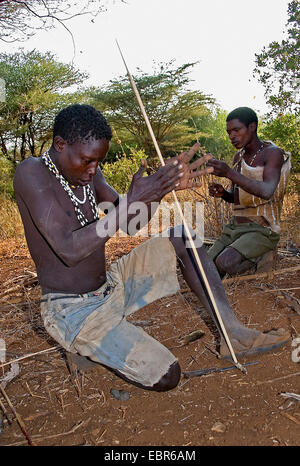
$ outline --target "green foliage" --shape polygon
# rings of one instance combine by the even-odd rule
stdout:
[[[1,148],[4,156],[15,163],[25,158],[29,155],[35,156],[41,153],[45,145],[50,139],[54,117],[60,109],[78,100],[81,96],[75,93],[71,94],[64,93],[70,86],[81,83],[87,76],[77,70],[71,65],[58,62],[50,52],[43,54],[35,50],[28,52],[21,50],[14,54],[0,54],[0,77],[5,80],[6,100],[0,104],[0,126]]]
[[[294,172],[300,172],[300,134],[299,129],[300,117],[292,114],[285,114],[287,115],[280,114],[277,118],[264,120],[260,129],[260,135],[263,139],[270,140],[283,149],[291,153],[292,159],[292,168]]]
[[[133,175],[137,172],[140,167],[142,159],[146,159],[145,153],[142,151],[135,151],[137,152],[132,152],[130,156],[116,156],[118,157],[116,161],[112,163],[104,162],[103,166],[101,169],[104,176],[108,184],[110,184],[115,190],[121,194],[125,194],[127,193],[132,180]]]
[[[158,143],[164,155],[172,155],[190,146],[190,143],[194,136],[194,131],[187,123],[189,118],[195,117],[201,113],[205,104],[214,101],[211,97],[203,95],[200,91],[189,91],[188,86],[190,82],[189,72],[195,63],[185,64],[176,68],[172,62],[157,65],[151,76],[140,71],[134,78]],[[125,131],[128,137],[129,144],[144,149],[148,157],[149,164],[153,165],[155,157],[155,150],[146,125],[127,77],[127,75],[111,81],[104,89],[91,89],[90,94],[92,104],[105,113],[109,122],[122,139]]]
[[[254,70],[254,74],[265,88],[265,96],[272,109],[272,113],[276,114],[285,112],[292,113],[299,113],[299,90],[300,78],[299,74],[300,64],[300,56],[299,52],[300,40],[300,4],[299,0],[292,0],[288,6],[287,38],[279,42],[273,41],[268,47],[264,47],[261,53],[256,55],[256,66]]]
[[[210,110],[206,108],[201,115],[189,121],[190,126],[195,128],[198,140],[205,151],[213,154],[217,159],[224,160],[230,164],[234,155],[235,151],[226,132],[226,120],[227,112],[224,111],[218,108]]]

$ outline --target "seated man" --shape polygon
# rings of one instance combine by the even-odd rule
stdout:
[[[126,317],[154,300],[177,292],[179,288],[176,272],[176,258],[179,258],[184,276],[190,287],[210,310],[209,305],[186,248],[181,226],[171,230],[168,237],[157,236],[150,239],[119,260],[106,271],[105,254],[105,244],[121,226],[124,230],[130,220],[129,209],[136,202],[145,203],[151,212],[151,203],[159,201],[171,190],[188,188],[193,178],[208,172],[212,169],[198,170],[210,156],[206,156],[189,165],[188,163],[200,147],[197,143],[187,152],[181,154],[149,176],[142,177],[145,170],[144,164],[134,176],[127,196],[120,198],[117,192],[107,184],[98,166],[105,159],[111,137],[111,129],[101,113],[86,105],[73,105],[62,110],[55,118],[52,147],[39,158],[29,157],[17,167],[14,182],[15,193],[24,225],[26,237],[30,252],[35,263],[42,291],[41,312],[45,327],[51,336],[69,352],[83,356],[110,368],[123,378],[140,387],[160,391],[175,388],[180,378],[180,367],[177,360],[170,351],[140,328],[127,321]],[[288,340],[288,335],[281,330],[265,333],[246,328],[235,316],[228,302],[217,270],[201,245],[198,252],[224,323],[233,346],[239,353],[249,353],[274,349]],[[114,203],[114,208],[109,210],[106,216],[99,219],[97,205],[106,202]],[[229,354],[226,345],[222,342],[221,351],[225,356]]]
[[[209,187],[209,194],[233,204],[233,217],[229,224],[225,226],[222,233],[209,250],[208,254],[215,263],[221,276],[242,273],[252,268],[263,255],[270,251],[275,250],[280,237],[280,215],[290,169],[290,158],[286,153],[271,142],[261,141],[257,135],[257,127],[258,121],[256,113],[248,107],[241,107],[232,111],[227,117],[227,132],[234,147],[240,150],[234,156],[232,169],[223,161],[213,159],[209,160],[208,165],[214,168],[214,175],[231,179],[232,187],[230,191],[226,191],[222,185],[213,182]]]

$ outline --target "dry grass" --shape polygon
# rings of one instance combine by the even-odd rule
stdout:
[[[22,236],[24,235],[23,227],[20,215],[17,207],[16,202],[5,196],[1,194],[0,199],[0,239],[5,240]]]

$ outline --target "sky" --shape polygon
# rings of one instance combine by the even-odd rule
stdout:
[[[43,52],[50,51],[56,55],[57,59],[66,63],[73,62],[76,67],[88,73],[90,77],[85,84],[99,86],[106,84],[110,80],[126,73],[115,41],[118,40],[128,66],[133,75],[139,67],[146,73],[152,73],[154,62],[167,62],[175,58],[174,66],[179,66],[185,63],[199,62],[190,74],[192,81],[191,88],[212,96],[222,108],[228,112],[239,106],[250,106],[262,116],[268,110],[264,95],[264,89],[253,76],[253,70],[255,66],[255,55],[261,52],[263,48],[273,41],[281,41],[284,37],[284,32],[287,19],[288,0],[126,0],[127,4],[108,2],[108,11],[100,14],[95,18],[87,15],[70,20],[67,24],[73,35],[76,48],[74,57],[74,49],[71,37],[59,23],[52,31],[40,31],[31,39],[22,43],[0,44],[0,52],[13,53],[20,45],[26,50],[38,49]]]

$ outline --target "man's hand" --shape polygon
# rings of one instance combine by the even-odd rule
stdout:
[[[201,187],[202,183],[199,177],[213,172],[213,167],[208,167],[203,169],[199,169],[200,166],[212,159],[213,156],[211,154],[207,154],[194,162],[190,164],[188,164],[200,147],[200,143],[195,143],[189,151],[181,153],[177,157],[167,160],[166,163],[167,165],[171,163],[175,160],[178,160],[179,164],[183,166],[183,174],[179,182],[179,185],[175,187],[175,190],[182,190],[194,187]]]
[[[223,186],[217,183],[213,183],[209,185],[209,195],[213,197],[219,198],[223,198],[222,197],[225,193],[226,192]]]
[[[213,157],[209,154],[201,158],[190,164],[189,162],[200,148],[200,144],[196,142],[189,151],[181,153],[177,156],[166,161],[166,165],[158,169],[154,174],[144,177],[143,176],[146,169],[146,164],[145,160],[138,171],[134,176],[128,192],[127,199],[131,202],[138,201],[148,203],[159,201],[168,193],[174,190],[181,190],[193,187],[200,187],[201,183],[198,178],[203,175],[213,172],[213,168],[198,169],[198,168]]]
[[[220,160],[218,160],[212,157],[208,162],[207,165],[208,167],[212,167],[213,169],[213,174],[220,177],[225,177],[227,178],[229,174],[230,168],[226,163]]]

